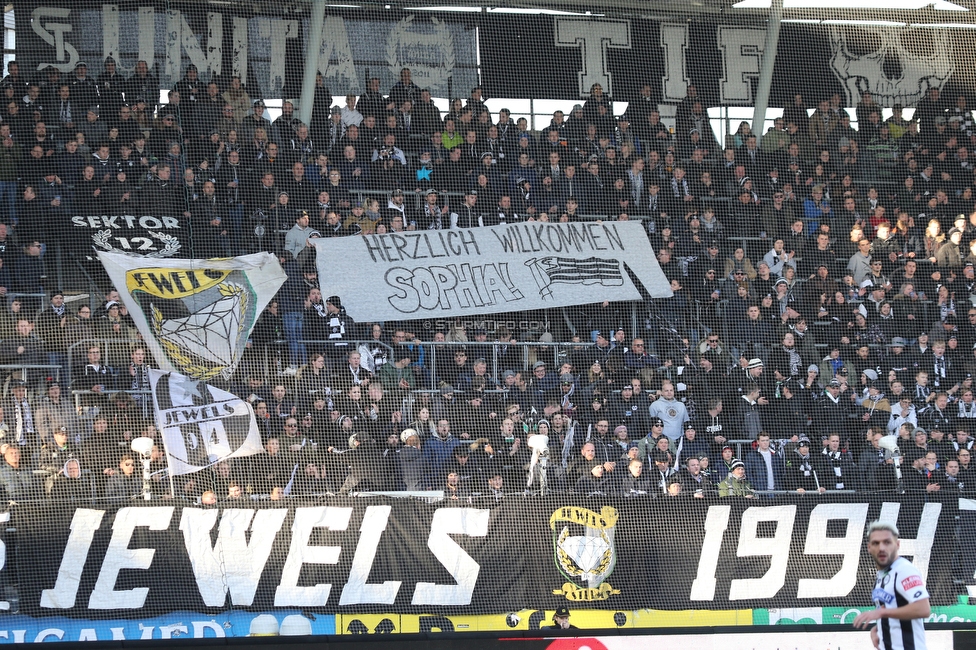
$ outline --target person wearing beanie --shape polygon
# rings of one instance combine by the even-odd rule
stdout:
[[[719,497],[735,497],[754,498],[754,490],[752,486],[746,478],[746,468],[744,463],[738,459],[734,459],[730,466],[730,473],[718,485]]]
[[[427,460],[424,454],[420,438],[416,430],[407,428],[401,433],[400,438],[403,445],[397,452],[397,461],[400,466],[404,488],[408,490],[416,490],[425,489],[428,476]]]
[[[961,269],[963,265],[960,248],[963,232],[957,228],[951,228],[948,233],[946,240],[936,254],[936,264],[940,267]]]
[[[327,315],[326,332],[327,344],[325,350],[325,356],[331,367],[335,367],[347,354],[350,350],[350,344],[348,340],[356,338],[355,323],[347,314],[338,295],[333,295],[326,298],[325,305]]]
[[[696,458],[701,455],[707,455],[710,453],[709,442],[703,433],[700,437],[692,422],[689,422],[684,425],[684,434],[678,440],[675,449],[675,466],[679,467],[683,466],[687,458]]]
[[[795,449],[787,454],[785,463],[786,477],[786,488],[801,493],[809,491],[823,492],[827,489],[820,484],[815,464],[817,459],[812,456],[810,439],[803,435],[799,440]]]

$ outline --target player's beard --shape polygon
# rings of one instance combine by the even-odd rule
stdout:
[[[892,555],[888,555],[883,563],[880,558],[875,558],[876,564],[879,570],[885,570],[890,568],[896,556]]]

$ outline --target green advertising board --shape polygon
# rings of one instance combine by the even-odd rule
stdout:
[[[862,608],[851,608],[813,607],[805,608],[753,609],[753,625],[773,625],[850,624],[860,612],[874,609],[870,605]],[[932,613],[926,621],[933,623],[971,622],[976,619],[976,605],[962,604],[957,604],[951,606],[933,607]]]

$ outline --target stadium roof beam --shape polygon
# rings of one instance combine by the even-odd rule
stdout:
[[[771,0],[771,7],[765,37],[765,43],[756,93],[752,130],[757,135],[757,140],[761,140],[764,129],[766,111],[769,101],[779,37],[784,7],[784,0]]]
[[[309,37],[305,53],[305,61],[300,99],[299,118],[304,124],[311,124],[312,111],[314,100],[315,86],[319,63],[319,56],[322,45],[324,21],[327,0],[311,0],[311,9],[309,29]]]
[[[329,0],[325,10],[371,12],[389,10],[412,12],[443,12],[447,13],[552,15],[633,18],[665,22],[698,20],[707,21],[734,19],[737,24],[766,28],[772,0],[692,0],[684,2],[669,0],[602,0],[586,3],[579,0],[472,0],[466,3],[459,0],[405,0],[386,2],[382,0]],[[832,24],[869,26],[883,20],[888,26],[914,28],[965,28],[976,24],[976,0],[892,0],[880,6],[877,0],[783,0],[783,20],[788,23],[809,21],[813,24],[822,24],[829,19]],[[271,3],[264,0],[253,0],[255,5],[285,13],[306,13],[314,0],[287,0],[283,3]],[[229,3],[234,0],[202,0],[202,3]]]
[[[783,10],[798,9],[815,9],[819,10],[830,9],[856,9],[875,10],[879,8],[876,0],[783,0]],[[884,10],[918,10],[931,7],[935,11],[958,11],[965,12],[969,11],[965,6],[945,0],[886,0]],[[773,0],[741,0],[732,6],[736,9],[770,9],[773,5]]]
[[[829,20],[827,24],[866,25],[883,21],[894,26],[920,27],[929,24],[951,24],[976,22],[976,0],[893,0],[882,5],[875,0],[784,0],[784,22],[808,21],[812,24],[822,24]],[[751,15],[765,17],[771,5],[771,0],[728,0],[726,13],[736,15]]]

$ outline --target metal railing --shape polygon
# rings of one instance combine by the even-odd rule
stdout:
[[[309,358],[317,352],[324,352],[328,358],[327,350],[331,349],[347,354],[353,351],[361,351],[360,347],[364,345],[381,347],[386,349],[391,357],[395,347],[386,342],[369,339],[316,340],[302,339],[297,342],[304,347]],[[263,374],[265,379],[269,379],[280,374],[288,365],[287,358],[289,354],[289,342],[285,339],[277,339],[265,345],[260,346],[263,359]]]
[[[520,350],[519,354],[521,361],[519,370],[528,370],[535,361],[545,361],[550,369],[558,367],[571,349],[582,349],[596,346],[591,342],[549,342],[539,341],[525,342],[519,341],[508,343],[493,341],[480,342],[476,341],[408,341],[403,345],[410,345],[423,351],[423,356],[414,361],[411,367],[415,370],[421,370],[421,376],[416,377],[418,381],[425,380],[423,386],[430,390],[436,389],[438,384],[436,373],[438,354],[445,354],[437,350],[465,348],[490,348],[490,357],[484,357],[489,366],[489,375],[496,380],[500,380],[503,369],[499,367],[499,346],[508,345]],[[272,359],[271,355],[287,356],[289,343],[285,340],[277,340],[268,346],[264,346],[263,353],[267,380],[275,375],[270,370],[276,368],[280,371],[285,363],[279,360]],[[357,350],[361,344],[380,345],[393,353],[396,346],[387,343],[366,339],[345,340],[348,345],[347,351]],[[299,343],[308,346],[318,346],[317,350],[336,343],[333,341],[321,341],[303,340]],[[469,354],[468,361],[473,363],[477,357]],[[541,355],[539,349],[546,350]],[[449,353],[453,357],[453,351]]]
[[[137,405],[141,407],[143,420],[150,420],[152,415],[151,405],[151,392],[147,390],[107,390],[96,392],[91,390],[71,389],[76,411],[82,420],[94,419],[101,411],[99,405],[84,404],[86,396],[103,397],[110,399],[116,394],[124,393],[136,397]]]
[[[0,364],[0,375],[6,374],[7,379],[4,383],[5,395],[9,386],[9,379],[19,378],[29,383],[33,380],[37,380],[42,375],[53,375],[60,383],[61,366],[56,364],[30,364],[26,365],[18,364]],[[33,385],[28,388],[33,389]]]
[[[570,490],[548,490],[544,496],[538,489],[530,489],[517,485],[505,485],[502,494],[497,497],[489,493],[487,486],[465,486],[460,500],[469,503],[489,503],[500,499],[531,498],[549,498],[558,494],[575,494],[579,496],[607,496],[651,499],[672,497],[656,489],[642,494],[624,494],[620,491],[596,492],[586,495]],[[434,489],[421,491],[395,490],[377,490],[349,491],[347,497],[384,499],[393,498],[412,499],[430,503],[443,500],[448,497],[443,490]],[[99,494],[98,483],[93,473],[83,469],[84,475],[77,481],[83,481],[90,497],[73,499],[74,504],[108,505],[129,502],[143,502],[143,493],[125,497],[109,497]],[[810,490],[802,493],[790,490],[752,490],[751,495],[773,499],[779,497],[812,498],[859,494],[903,494],[893,490],[880,490],[870,491],[846,490],[828,490],[823,493]],[[164,484],[154,484],[150,500],[165,499],[169,503],[200,504],[200,497],[181,494],[178,489],[171,495],[168,479]],[[50,503],[57,495],[49,494],[41,495],[44,490],[43,481],[51,476],[48,472],[35,471],[38,484],[35,497],[19,497],[15,504],[22,506]],[[243,503],[273,500],[270,494],[244,494],[240,499],[229,500],[223,495],[217,495],[218,503],[224,507],[240,507]],[[299,494],[279,496],[277,500],[281,501],[338,498],[335,492],[311,492]],[[720,498],[717,488],[703,495],[709,500],[746,498],[732,495]],[[684,492],[678,498],[694,498]]]
[[[436,374],[438,363],[438,354],[444,355],[447,350],[452,358],[454,349],[472,349],[476,351],[485,348],[490,348],[490,358],[486,357],[491,378],[497,381],[501,381],[501,374],[504,369],[499,367],[499,348],[503,345],[508,345],[520,350],[521,363],[518,370],[528,370],[536,361],[544,361],[551,372],[555,372],[571,349],[582,349],[596,346],[591,342],[570,343],[562,342],[544,342],[540,341],[503,343],[490,341],[481,342],[475,341],[430,341],[430,342],[415,343],[426,351],[429,356],[425,358],[427,388],[436,390],[439,378]],[[472,363],[478,358],[468,353],[468,361]]]

